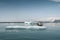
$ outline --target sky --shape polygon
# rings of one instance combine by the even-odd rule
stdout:
[[[0,0],[0,21],[19,21],[30,20],[38,18],[43,18],[56,17],[60,17],[60,0]]]

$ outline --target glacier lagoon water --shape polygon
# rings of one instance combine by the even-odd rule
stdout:
[[[60,40],[60,23],[49,23],[51,24],[47,23],[49,24],[43,24],[48,28],[45,30],[5,30],[5,27],[9,25],[10,24],[6,24],[0,23],[0,40]],[[13,24],[16,25],[21,25],[19,24]],[[12,25],[11,23],[10,25]]]

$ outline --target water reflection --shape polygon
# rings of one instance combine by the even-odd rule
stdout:
[[[27,32],[25,31],[32,32],[36,32],[41,31],[45,31],[47,29],[18,29],[8,30],[10,29],[7,30],[6,28],[5,32]]]

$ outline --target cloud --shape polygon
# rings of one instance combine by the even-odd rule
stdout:
[[[56,5],[59,7],[60,7],[60,4]]]
[[[60,2],[60,0],[50,0],[56,2]]]

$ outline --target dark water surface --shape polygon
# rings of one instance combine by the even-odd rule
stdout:
[[[6,25],[0,25],[0,40],[60,40],[60,26],[47,26],[47,29],[45,30],[5,30]]]

